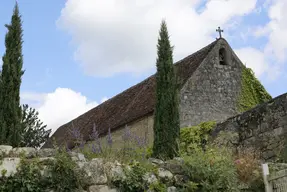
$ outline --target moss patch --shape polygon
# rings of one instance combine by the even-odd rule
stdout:
[[[241,113],[242,112],[246,111],[254,107],[259,104],[266,102],[271,99],[272,99],[271,95],[268,93],[264,87],[257,78],[256,78],[252,69],[244,67],[243,65],[242,74],[242,80],[241,85],[242,83],[241,93],[239,97],[238,105],[238,109]]]

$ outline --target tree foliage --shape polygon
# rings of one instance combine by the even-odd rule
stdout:
[[[38,113],[35,109],[30,107],[27,104],[22,106],[22,119],[21,123],[22,129],[22,137],[20,145],[22,147],[40,147],[43,143],[47,141],[51,132],[51,129],[47,130],[46,129],[46,125],[43,125],[43,124],[38,117]]]
[[[168,32],[166,22],[162,21],[158,42],[157,48],[157,52],[158,56],[156,64],[157,68],[156,81],[156,104],[154,122],[154,134],[153,157],[164,159],[171,159],[178,155],[179,148],[178,145],[178,140],[180,132],[179,122],[178,99],[178,93],[176,77],[173,65],[173,49],[170,45]]]
[[[5,25],[8,30],[5,37],[5,44],[6,50],[2,59],[3,61],[2,70],[0,74],[0,144],[10,145],[14,147],[40,147],[41,144],[46,141],[50,134],[51,130],[45,130],[46,126],[38,119],[38,112],[26,105],[20,106],[20,94],[21,78],[24,73],[22,69],[23,65],[22,44],[22,32],[23,34],[21,17],[19,13],[18,3],[16,3],[11,20],[10,25]]]
[[[20,92],[21,78],[24,73],[22,69],[23,62],[22,51],[22,24],[17,3],[16,3],[12,17],[11,24],[5,25],[8,30],[5,37],[5,44],[6,50],[2,59],[3,61],[1,77],[1,82],[0,89],[1,87],[0,107],[0,140],[1,144],[8,144],[14,147],[19,146],[19,143],[21,135],[21,115],[20,96]]]

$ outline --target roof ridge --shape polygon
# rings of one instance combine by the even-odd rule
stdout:
[[[115,95],[106,101],[102,103],[97,106],[95,107],[97,107],[114,98],[128,91],[132,88],[144,83],[144,82],[149,81],[149,79],[156,75],[156,73],[154,73],[143,80],[135,84],[121,92]],[[216,40],[206,46],[191,54],[179,60],[172,64],[176,66],[177,65],[184,60],[189,58],[192,57],[200,52],[201,52],[205,49],[209,48],[209,46],[210,46],[218,41],[219,39]]]
[[[218,39],[216,40],[204,47],[189,55],[174,63],[174,65],[178,65],[178,63],[179,63],[183,60],[187,59],[194,56],[195,55],[199,54],[200,53],[205,49],[207,49],[218,41],[220,39]]]

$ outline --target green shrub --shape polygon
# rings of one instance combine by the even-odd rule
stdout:
[[[1,185],[0,186],[0,191],[3,192],[12,192],[16,191],[29,192],[39,192],[43,191],[44,186],[45,182],[41,176],[40,169],[41,169],[39,164],[37,160],[30,161],[25,159],[21,159],[20,165],[21,166],[17,168],[17,173],[13,176],[5,177],[1,177],[0,180]],[[4,171],[2,174],[6,174]]]
[[[57,192],[69,192],[81,188],[84,184],[84,182],[78,178],[82,178],[84,181],[84,175],[79,175],[78,172],[75,172],[75,168],[76,164],[66,152],[60,151],[55,155],[55,161],[51,160],[50,161],[40,162],[38,158],[32,159],[26,159],[22,157],[19,167],[17,168],[17,172],[13,176],[3,177],[0,178],[0,192],[13,192],[17,191],[26,192],[42,192],[48,189]],[[46,174],[42,175],[43,166],[46,166]],[[7,174],[3,170],[2,174]]]
[[[222,191],[230,191],[234,192],[238,191],[238,184],[239,184],[237,176],[238,176],[236,170],[232,156],[230,151],[224,149],[220,149],[216,148],[212,149],[208,148],[205,152],[202,150],[197,150],[190,156],[185,156],[184,159],[185,164],[185,168],[191,181],[198,184],[197,187],[199,188],[195,191],[213,192]]]
[[[66,192],[79,188],[83,185],[83,181],[79,179],[81,175],[75,171],[77,165],[72,159],[69,154],[63,151],[59,152],[55,155],[55,157],[56,161],[52,162],[49,167],[49,172],[51,173],[47,179],[49,180],[49,185],[53,190],[61,192],[68,191]]]
[[[166,192],[167,190],[167,189],[166,185],[160,182],[155,182],[157,183],[153,183],[149,186],[149,190],[153,191],[154,192]]]
[[[209,135],[212,129],[216,124],[216,122],[212,121],[208,122],[204,122],[199,124],[199,125],[186,128],[182,128],[180,132],[180,151],[181,155],[188,155],[192,153],[196,150],[202,149],[205,147],[210,136]]]
[[[112,184],[116,187],[122,192],[144,192],[145,188],[144,183],[143,176],[147,171],[147,169],[139,164],[138,162],[134,162],[130,164],[129,168],[125,168],[124,170],[126,178],[117,178],[113,179]]]

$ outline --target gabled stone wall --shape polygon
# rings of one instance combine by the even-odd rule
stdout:
[[[202,122],[211,121],[221,121],[238,114],[237,108],[238,98],[241,90],[242,70],[243,65],[225,40],[221,39],[203,61],[191,77],[186,83],[180,92],[180,117],[181,127],[188,127],[196,125]],[[220,64],[219,59],[219,50],[224,47],[226,54],[226,60],[224,65]]]
[[[232,117],[221,123],[219,123],[212,133],[214,137],[222,131],[229,131],[238,133],[238,141],[236,141],[238,145],[238,150],[242,147],[247,148],[253,148],[260,153],[263,160],[274,160],[279,153],[283,146],[287,139],[287,93],[277,97],[266,103],[260,105],[250,110],[236,116]]]

